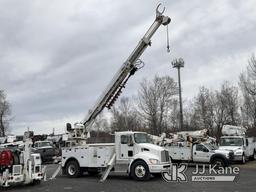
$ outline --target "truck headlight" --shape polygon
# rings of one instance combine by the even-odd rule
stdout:
[[[159,160],[155,159],[149,159],[149,162],[152,164],[159,164]]]

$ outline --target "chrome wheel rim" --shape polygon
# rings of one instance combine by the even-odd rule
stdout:
[[[76,173],[76,169],[74,165],[69,165],[68,170],[69,175],[74,175]]]
[[[220,161],[216,161],[215,163],[216,167],[221,167],[222,166],[222,162]]]
[[[136,166],[135,171],[135,175],[139,178],[141,178],[145,176],[146,172],[145,168],[141,165],[137,165],[139,166]]]

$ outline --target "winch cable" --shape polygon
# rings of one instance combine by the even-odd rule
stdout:
[[[167,52],[170,53],[170,47],[169,34],[168,25],[170,24],[167,24],[166,27],[167,43]]]

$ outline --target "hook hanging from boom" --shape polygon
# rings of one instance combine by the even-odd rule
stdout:
[[[164,14],[165,8],[164,6],[162,11],[159,11],[159,7],[161,6],[161,3],[159,3],[156,9],[156,16],[159,17],[157,16],[162,16],[163,12]]]

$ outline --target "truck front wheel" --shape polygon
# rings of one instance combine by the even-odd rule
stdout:
[[[131,177],[136,180],[139,181],[144,181],[149,180],[150,176],[150,174],[148,166],[144,161],[140,160],[132,164],[131,169]]]
[[[226,164],[223,159],[219,158],[214,158],[212,162],[212,166],[213,165],[217,167],[215,168],[224,167],[226,166]]]
[[[80,176],[81,174],[80,168],[77,162],[73,160],[72,160],[68,162],[66,166],[66,170],[65,171],[68,176],[68,177],[75,178]]]

